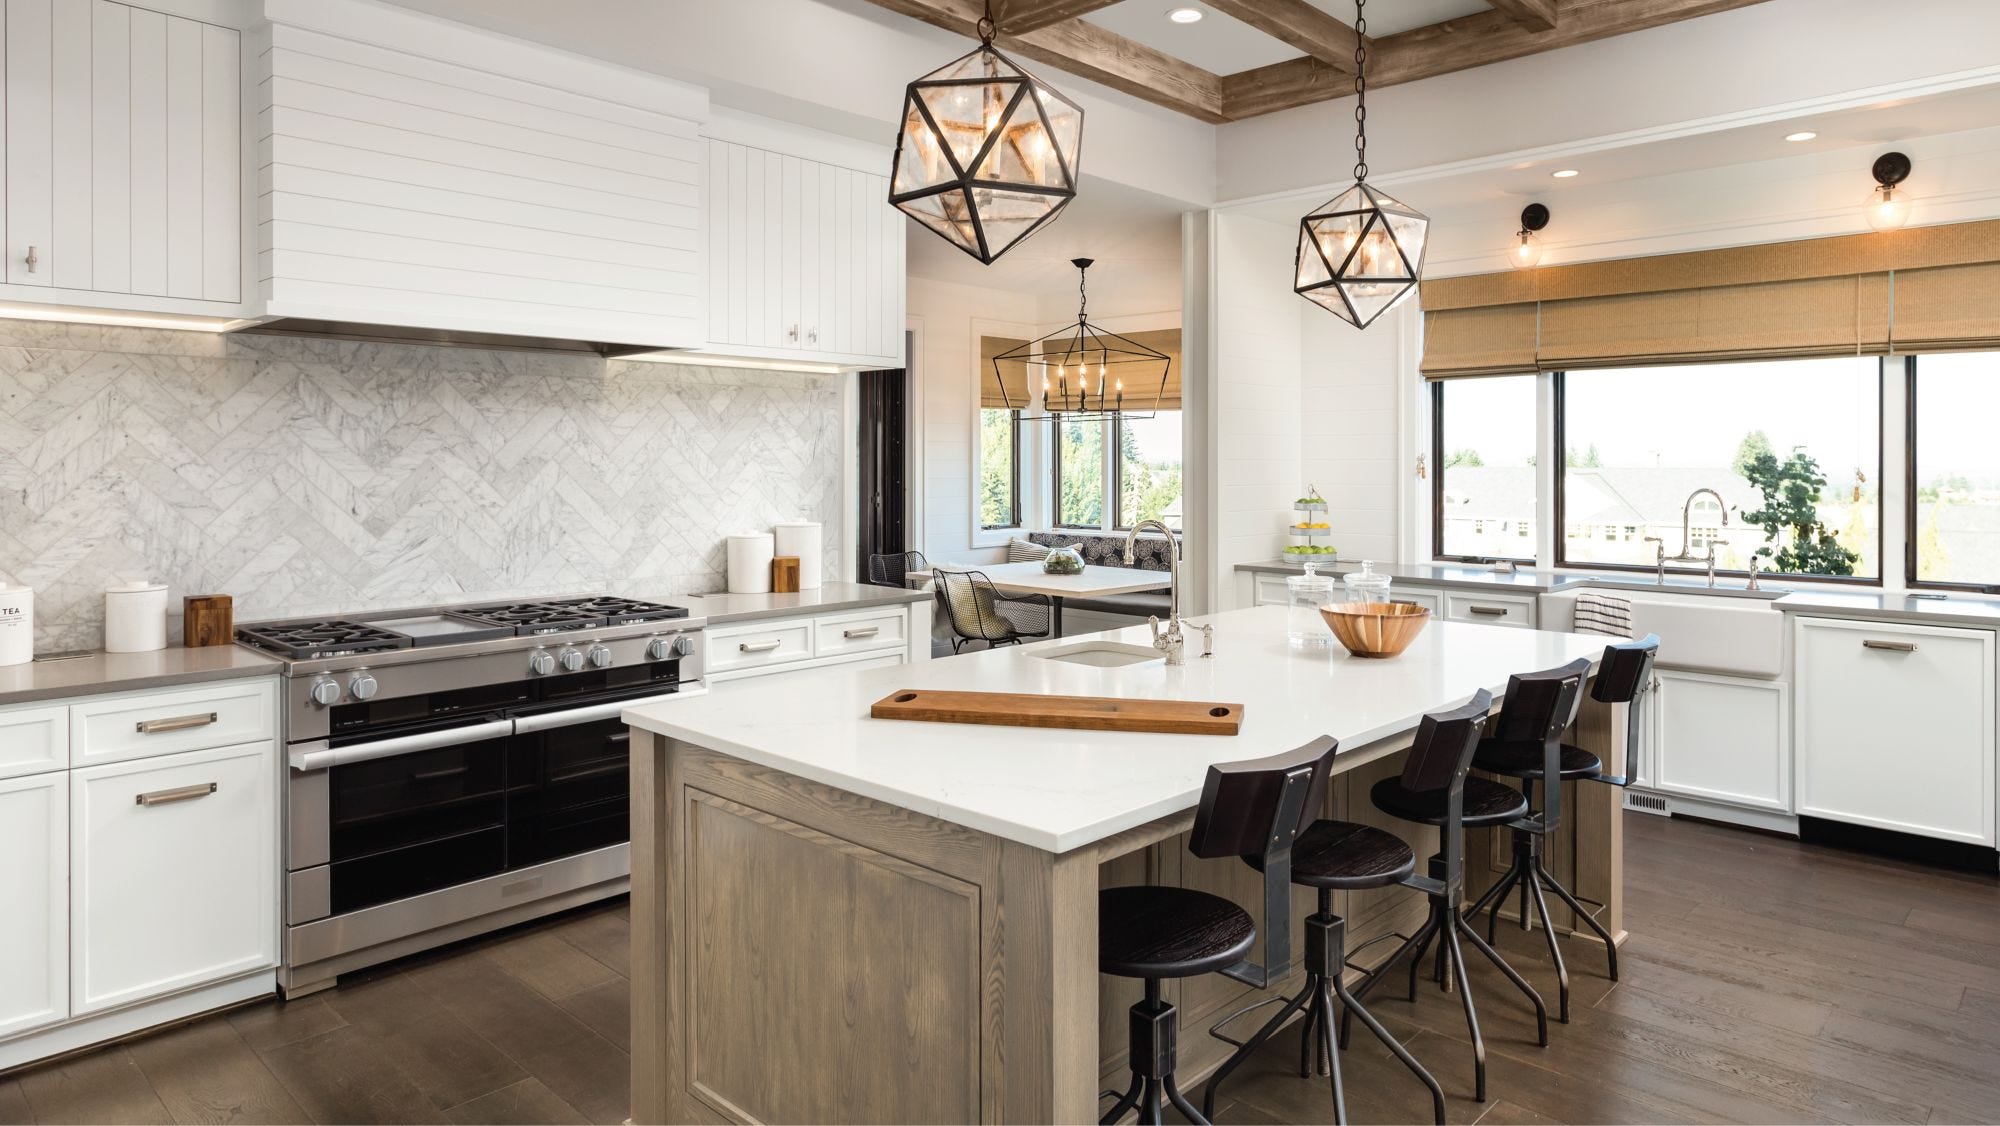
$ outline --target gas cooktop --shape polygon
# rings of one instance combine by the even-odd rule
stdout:
[[[603,595],[577,598],[479,604],[400,613],[247,623],[235,632],[238,642],[295,662],[417,647],[468,643],[515,636],[535,636],[689,617],[686,608]]]

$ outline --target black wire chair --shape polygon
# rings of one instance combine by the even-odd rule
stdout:
[[[927,572],[930,568],[923,554],[917,550],[908,552],[870,555],[868,563],[868,580],[871,585],[904,588],[909,588],[909,574]]]
[[[951,645],[956,655],[968,641],[985,641],[989,647],[1045,638],[1050,634],[1051,613],[1049,599],[1041,595],[1005,597],[982,572],[937,570],[934,574],[938,600],[953,634]]]

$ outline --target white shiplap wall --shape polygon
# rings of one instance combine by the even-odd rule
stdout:
[[[706,94],[695,88],[361,0],[269,0],[270,40],[259,67],[259,278],[268,314],[693,348],[704,342],[700,122],[707,114]]]
[[[1327,519],[1334,530],[1332,541],[1343,559],[1398,560],[1402,509],[1399,499],[1402,422],[1406,407],[1404,372],[1415,368],[1414,328],[1420,318],[1414,297],[1361,331],[1298,300],[1304,312],[1301,376],[1301,425],[1303,484],[1315,485],[1330,503]]]
[[[1302,367],[1304,339],[1301,317],[1310,307],[1289,290],[1294,226],[1217,212],[1212,233],[1215,361],[1212,395],[1216,417],[1214,464],[1216,523],[1211,573],[1220,609],[1232,607],[1233,563],[1274,558],[1288,542],[1285,530],[1302,484]]]

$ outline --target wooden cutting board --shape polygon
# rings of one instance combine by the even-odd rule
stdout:
[[[1094,697],[906,689],[891,694],[872,704],[871,717],[883,719],[1043,728],[1234,736],[1240,732],[1244,705],[1195,701],[1136,700]]]

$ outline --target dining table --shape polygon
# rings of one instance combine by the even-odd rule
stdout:
[[[1051,637],[1062,637],[1062,613],[1065,598],[1094,598],[1164,589],[1170,585],[1170,573],[1158,570],[1098,565],[1088,565],[1078,574],[1048,574],[1040,560],[972,566],[940,566],[936,569],[976,572],[983,575],[1000,591],[1011,594],[1035,594],[1048,596],[1051,607]],[[920,574],[927,579],[928,572],[912,572],[913,580]]]

